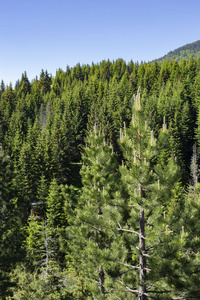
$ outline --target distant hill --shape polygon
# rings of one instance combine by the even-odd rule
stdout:
[[[184,58],[188,61],[192,54],[194,58],[196,58],[200,57],[200,40],[197,41],[189,44],[187,44],[185,45],[174,50],[175,51],[170,51],[169,53],[162,57],[158,59],[157,60],[158,63],[162,63],[164,60],[168,61],[177,59],[177,61],[179,61]]]

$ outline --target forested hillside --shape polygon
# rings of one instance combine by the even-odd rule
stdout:
[[[156,61],[151,63],[126,63],[121,59],[114,61],[103,61],[99,64],[83,65],[78,64],[73,68],[67,67],[66,71],[58,70],[54,79],[43,69],[40,76],[30,83],[26,71],[14,86],[6,86],[2,80],[0,88],[0,234],[0,299],[74,299],[78,300],[93,299],[200,299],[200,240],[199,236],[200,194],[199,175],[200,129],[200,60],[191,56],[189,60],[165,61],[160,65]]]
[[[158,59],[157,60],[159,64],[163,63],[164,60],[168,61],[177,59],[178,62],[183,59],[189,60],[191,56],[191,55],[196,59],[198,59],[200,56],[200,40],[198,40],[198,41],[185,45],[174,50],[169,52],[169,53]]]

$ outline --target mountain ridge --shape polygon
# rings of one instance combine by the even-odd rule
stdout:
[[[165,55],[155,60],[160,64],[165,60],[167,61],[174,60],[180,61],[182,59],[190,60],[188,59],[192,56],[197,59],[199,56],[200,58],[200,40],[197,41],[192,43],[189,43],[174,50],[169,52]]]

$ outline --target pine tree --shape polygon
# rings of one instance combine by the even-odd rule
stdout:
[[[30,93],[31,89],[31,85],[28,79],[26,72],[25,71],[22,75],[21,80],[19,83],[19,87],[18,96],[21,97],[25,97],[27,93]]]
[[[1,80],[0,88],[0,92],[3,93],[5,90],[6,89],[5,84],[3,80]]]
[[[178,230],[177,237],[171,240],[166,252],[163,247],[168,240],[169,243],[168,233],[171,214],[171,207],[176,207],[174,203],[174,190],[177,189],[178,169],[175,161],[164,148],[162,144],[169,138],[165,122],[157,140],[147,123],[145,122],[143,110],[140,101],[139,91],[134,98],[132,122],[129,128],[120,129],[120,142],[124,156],[124,160],[120,169],[122,182],[127,192],[128,198],[124,199],[124,206],[131,207],[125,223],[123,224],[118,223],[118,230],[124,233],[124,239],[128,248],[127,255],[123,261],[119,262],[121,269],[119,273],[123,274],[120,279],[116,280],[113,290],[125,290],[127,294],[132,293],[137,295],[138,299],[143,300],[160,291],[162,293],[166,292],[166,284],[160,260],[165,261],[165,256],[169,256],[178,251],[181,246],[180,235],[181,237],[181,229]],[[138,269],[139,275],[134,269]],[[167,217],[163,218],[166,213]],[[119,295],[123,295],[122,291]]]
[[[41,92],[41,94],[44,94],[50,91],[51,89],[51,84],[52,80],[50,76],[47,71],[47,69],[44,73],[44,70],[42,70],[40,76],[39,83],[38,81],[38,86]]]
[[[200,254],[199,256],[200,244],[199,234],[200,226],[199,218],[200,208],[200,186],[198,181],[199,177],[198,155],[195,143],[193,149],[193,154],[191,159],[190,172],[190,183],[187,188],[184,198],[180,206],[181,213],[179,217],[178,223],[183,226],[183,230],[187,236],[186,242],[183,246],[183,249],[177,253],[178,255],[178,262],[176,266],[177,270],[180,270],[181,274],[174,282],[174,285],[177,291],[177,296],[187,299],[198,299],[200,296],[199,284],[200,286],[199,278]]]
[[[47,299],[62,299],[65,294],[65,275],[62,271],[56,259],[56,253],[54,237],[52,237],[52,228],[50,228],[47,220],[36,215],[33,214],[29,219],[29,223],[27,227],[27,238],[25,244],[27,254],[26,257],[26,264],[19,265],[12,273],[12,280],[15,281],[16,287],[12,288],[13,296],[11,299],[26,299],[30,297],[38,300]]]
[[[108,292],[107,288],[109,285],[109,273],[113,267],[112,258],[120,252],[120,239],[117,240],[117,228],[113,229],[114,221],[117,217],[118,213],[113,199],[116,188],[117,180],[117,165],[116,156],[113,152],[113,148],[106,143],[104,133],[95,125],[93,130],[88,137],[82,158],[84,163],[81,170],[82,182],[83,185],[76,211],[76,215],[73,224],[69,230],[69,236],[72,254],[72,265],[78,268],[79,278],[84,278],[85,285],[88,290],[88,294],[97,299],[105,299]]]
[[[64,204],[64,199],[61,192],[61,189],[58,184],[56,179],[54,178],[51,183],[49,189],[49,193],[47,198],[46,199],[46,213],[49,225],[51,227],[54,229],[65,225],[65,221]]]
[[[22,200],[18,198],[18,191],[15,185],[13,166],[12,162],[9,156],[6,154],[1,145],[0,146],[0,266],[1,264],[0,273],[0,298],[3,299],[7,294],[7,288],[11,285],[9,277],[9,273],[11,270],[24,254],[21,248],[22,243],[24,236],[22,218],[20,206],[21,205],[20,200]]]

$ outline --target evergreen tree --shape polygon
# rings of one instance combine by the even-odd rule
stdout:
[[[12,268],[21,258],[22,253],[21,248],[23,237],[23,225],[21,217],[20,202],[17,189],[15,185],[13,167],[12,162],[9,156],[3,150],[2,146],[0,146],[0,266],[1,264],[0,273],[0,296],[3,300],[7,294],[7,289],[11,284],[9,278],[9,273]]]
[[[51,85],[52,81],[50,76],[47,71],[47,70],[44,72],[43,68],[40,75],[39,83],[38,81],[38,86],[41,92],[41,94],[44,94],[50,91],[51,89]]]
[[[83,186],[79,201],[76,210],[76,215],[73,224],[69,230],[69,235],[72,254],[72,265],[77,269],[77,261],[79,265],[78,270],[80,278],[83,279],[88,290],[86,299],[90,295],[96,299],[106,299],[107,289],[109,285],[109,272],[112,268],[112,264],[110,258],[117,255],[120,250],[117,250],[117,245],[120,245],[120,240],[116,237],[117,229],[113,230],[114,221],[118,214],[115,206],[113,200],[117,182],[117,167],[116,156],[113,152],[112,146],[107,145],[104,134],[95,124],[94,129],[88,137],[86,145],[82,159],[84,163],[81,170],[82,182]]]
[[[65,290],[65,276],[61,270],[55,258],[56,254],[55,248],[54,244],[55,244],[54,238],[52,236],[52,232],[48,225],[48,221],[38,216],[33,213],[29,220],[29,223],[27,229],[27,237],[25,245],[27,254],[26,259],[26,265],[20,265],[13,271],[12,276],[12,280],[16,282],[18,286],[13,289],[13,297],[8,299],[23,299],[32,298],[40,300],[44,299],[63,299],[62,296],[66,295]]]
[[[198,180],[199,176],[198,157],[197,149],[194,143],[193,150],[193,154],[191,159],[190,172],[190,183],[187,188],[184,198],[180,206],[181,213],[177,222],[179,226],[182,225],[187,238],[182,251],[177,252],[177,263],[176,267],[177,271],[181,272],[181,276],[177,277],[173,284],[176,288],[177,292],[177,296],[188,299],[198,299],[200,296],[199,284],[200,286],[199,278],[198,273],[199,275],[200,258],[199,251],[200,247],[199,232],[199,228],[200,224],[199,221],[200,205],[199,196],[200,188]]]
[[[192,297],[199,298],[198,285],[199,252],[198,229],[199,203],[198,167],[193,169],[193,178],[188,186],[193,143],[197,142],[197,153],[200,145],[200,115],[199,111],[200,83],[199,71],[200,61],[191,57],[189,61],[164,61],[160,67],[157,63],[126,63],[121,59],[112,62],[104,61],[98,64],[84,65],[77,64],[74,68],[67,67],[66,72],[59,69],[54,79],[46,71],[42,70],[40,76],[30,83],[25,71],[13,89],[12,84],[5,86],[3,80],[0,85],[0,141],[5,151],[0,155],[1,241],[1,287],[0,292],[5,299],[7,295],[8,274],[18,260],[23,259],[22,265],[13,270],[13,284],[17,283],[17,289],[12,290],[16,298],[42,298],[64,297],[83,300],[89,298],[127,299],[137,297],[139,289],[152,297],[161,299]],[[55,255],[52,260],[61,267],[66,266],[66,284],[62,283],[64,294],[46,280],[39,265],[30,268],[28,256],[22,259],[21,243],[27,221],[36,228],[32,231],[39,241],[36,245],[34,255],[38,254],[38,247],[44,247],[44,232],[47,225],[48,238],[52,239],[51,249]],[[29,220],[31,203],[42,202],[48,216],[47,222]],[[131,95],[137,92],[137,85],[141,85],[142,96],[141,105],[133,106],[134,124],[132,119],[132,106]],[[117,170],[117,162],[124,160],[120,169],[121,178],[112,176],[110,170]],[[145,273],[145,262],[136,247],[146,250],[146,268],[152,270]],[[81,175],[77,174],[81,164],[81,151],[84,147],[85,151],[83,157],[84,165],[81,170]],[[140,258],[143,265],[143,275],[139,279],[138,266]],[[177,183],[177,163],[180,167],[181,183]],[[169,129],[160,130],[164,118],[167,122]],[[96,122],[101,128],[94,133],[92,125]],[[118,145],[119,129],[122,125],[121,140]],[[187,189],[187,195],[183,195],[181,184]],[[110,141],[117,155],[111,153]],[[153,288],[148,289],[148,285],[154,280]],[[76,187],[59,185],[73,183]],[[90,138],[86,138],[91,129]],[[197,166],[198,160],[192,164]],[[28,271],[20,272],[28,267]]]
[[[5,84],[3,80],[1,80],[0,89],[0,97],[5,90],[6,89]]]
[[[177,189],[178,170],[175,162],[164,149],[162,142],[169,138],[165,122],[157,140],[145,121],[143,112],[140,101],[140,92],[134,98],[132,123],[130,127],[120,131],[120,142],[122,147],[125,160],[120,169],[122,182],[129,198],[125,198],[124,206],[130,207],[130,211],[127,217],[126,223],[123,225],[118,222],[118,230],[124,233],[124,242],[128,248],[127,255],[122,262],[118,261],[121,268],[119,275],[122,274],[121,279],[116,280],[113,290],[125,290],[125,294],[130,293],[136,294],[136,298],[143,300],[159,292],[162,293],[167,292],[166,288],[167,286],[165,279],[166,274],[163,273],[163,265],[167,257],[179,251],[181,244],[181,228],[177,232],[177,236],[169,240],[168,235],[166,231],[170,223],[171,211],[171,207],[176,207],[174,200],[174,190]],[[138,276],[136,271],[132,273],[135,268],[139,272]],[[162,258],[162,264],[159,263]],[[123,292],[120,292],[122,298]],[[163,218],[166,213],[167,217]],[[125,299],[129,299],[128,295]]]
[[[64,199],[61,192],[60,188],[57,183],[56,179],[53,179],[51,183],[49,188],[49,192],[48,196],[46,200],[46,214],[48,221],[50,227],[55,228],[61,227],[65,225],[64,203]]]
[[[18,89],[18,93],[19,97],[25,97],[27,93],[30,93],[31,89],[31,85],[28,79],[26,72],[25,71],[22,75],[21,80],[19,83],[19,86],[16,88]]]

